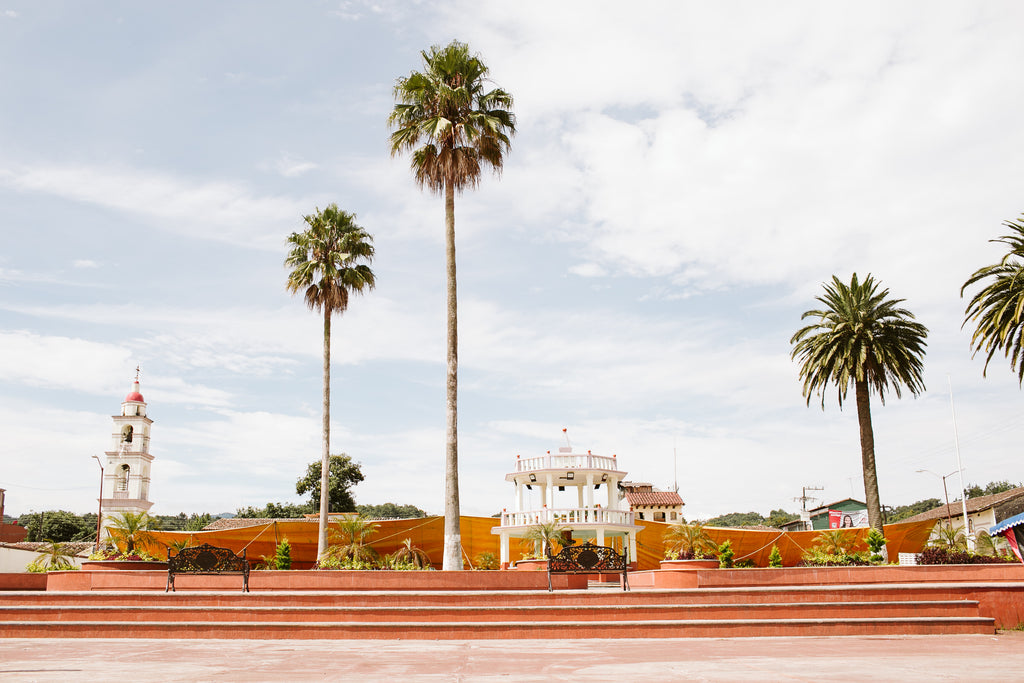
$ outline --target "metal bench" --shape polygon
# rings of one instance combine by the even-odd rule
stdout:
[[[243,576],[243,592],[249,592],[248,582],[250,567],[245,550],[238,556],[231,549],[215,547],[208,544],[203,544],[198,546],[186,547],[174,554],[170,548],[168,552],[168,581],[166,591],[175,591],[174,578],[176,574],[201,574],[206,575],[239,574]]]
[[[621,574],[621,584],[624,592],[629,590],[628,577],[627,573],[628,569],[627,555],[617,553],[614,548],[588,544],[564,547],[556,554],[552,555],[550,545],[547,549],[549,592],[553,590],[551,578],[553,574]]]

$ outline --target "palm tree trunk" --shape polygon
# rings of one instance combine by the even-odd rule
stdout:
[[[458,477],[457,420],[457,382],[458,360],[456,266],[455,239],[454,185],[448,181],[445,188],[447,299],[447,353],[445,485],[443,570],[461,570],[463,566],[461,555],[460,513]]]
[[[323,388],[322,423],[322,467],[320,493],[320,502],[317,557],[322,560],[328,548],[327,536],[329,507],[330,411],[330,367],[331,345],[331,320],[332,310],[330,306],[324,305]]]
[[[882,522],[875,459],[873,429],[871,420],[869,387],[866,380],[857,380],[855,384],[856,398],[862,455],[862,465],[866,502],[870,527],[882,531]]]

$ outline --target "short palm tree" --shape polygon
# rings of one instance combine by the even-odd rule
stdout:
[[[462,569],[457,453],[457,377],[458,373],[457,304],[454,201],[456,193],[477,186],[486,166],[499,173],[516,127],[511,95],[500,88],[488,89],[488,69],[479,56],[471,54],[466,44],[454,41],[445,47],[435,46],[421,53],[424,70],[398,79],[394,89],[396,103],[388,120],[392,156],[412,152],[412,169],[418,185],[444,196],[446,225],[447,320],[446,444],[445,467],[445,516],[443,570]]]
[[[155,536],[150,532],[158,527],[157,521],[150,517],[147,512],[136,513],[132,512],[125,512],[112,515],[107,529],[110,536],[121,552],[127,555],[132,554],[155,541]]]
[[[700,559],[705,556],[715,554],[718,550],[718,546],[710,536],[701,522],[688,523],[681,521],[670,525],[664,532],[664,540],[668,542],[667,557],[682,559]]]
[[[400,548],[392,554],[391,558],[394,562],[412,565],[419,568],[428,568],[431,564],[429,557],[426,552],[412,544],[411,538],[406,538]]]
[[[552,548],[553,542],[564,546],[563,534],[569,529],[554,521],[548,521],[539,523],[529,526],[523,537],[523,543],[532,543],[534,548],[534,554],[540,556],[545,556],[549,551],[556,552]]]
[[[371,236],[355,222],[356,216],[340,209],[336,204],[331,204],[324,209],[303,217],[308,229],[302,232],[293,232],[287,239],[290,249],[284,265],[290,268],[286,288],[293,294],[301,292],[308,308],[323,311],[323,374],[321,491],[329,491],[330,433],[330,387],[331,319],[334,313],[342,313],[347,309],[351,293],[360,293],[375,287],[375,275],[366,262],[372,261],[374,250]],[[318,545],[318,558],[323,556],[328,547],[327,532],[329,509],[329,496],[321,496],[320,505]]]
[[[915,397],[924,390],[922,375],[927,328],[915,321],[912,312],[899,307],[903,299],[889,299],[889,289],[882,289],[869,273],[862,283],[854,273],[848,285],[834,276],[831,283],[824,285],[825,295],[816,298],[825,308],[805,312],[801,319],[814,318],[815,322],[797,331],[789,341],[793,346],[791,356],[801,362],[800,377],[803,381],[803,393],[809,405],[812,396],[820,394],[823,410],[825,403],[824,389],[833,384],[837,387],[840,409],[851,383],[854,387],[859,425],[865,494],[870,526],[881,531],[882,521],[875,461],[874,439],[870,408],[870,392],[877,392],[884,406],[886,391],[891,389],[898,398],[904,385]]]
[[[976,321],[976,328],[971,338],[972,357],[982,350],[987,353],[983,374],[987,373],[987,366],[997,351],[1002,351],[1018,374],[1019,384],[1024,383],[1024,223],[1007,221],[1003,224],[1011,229],[1012,233],[990,241],[1004,243],[1009,249],[999,263],[980,268],[966,281],[961,290],[961,297],[967,288],[977,283],[984,282],[985,286],[973,296],[966,310],[965,325],[970,321]]]
[[[70,569],[74,567],[71,559],[75,554],[68,543],[56,542],[51,539],[47,540],[38,550],[40,556],[37,562],[49,570],[63,570]]]
[[[336,522],[335,538],[339,541],[337,545],[331,546],[327,554],[341,560],[352,560],[360,562],[374,563],[380,558],[376,550],[366,544],[366,538],[376,532],[378,525],[360,516],[348,515]]]
[[[968,548],[967,538],[962,527],[954,527],[948,524],[944,524],[940,522],[936,527],[934,531],[934,537],[928,541],[930,546],[944,548],[949,551],[967,552]]]

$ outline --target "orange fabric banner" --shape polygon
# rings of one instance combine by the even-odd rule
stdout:
[[[315,519],[301,521],[269,521],[257,526],[211,531],[153,531],[157,543],[148,550],[155,556],[165,558],[167,546],[174,542],[188,541],[192,546],[203,543],[229,548],[239,554],[243,548],[253,564],[274,556],[278,541],[288,538],[294,569],[310,568],[316,560],[318,525]],[[784,566],[796,566],[801,560],[803,553],[814,545],[819,531],[785,532],[757,529],[705,527],[709,535],[718,544],[731,540],[735,561],[748,560],[758,567],[767,567],[772,546],[778,546]],[[443,549],[443,517],[375,521],[376,531],[365,540],[382,556],[398,551],[407,537],[428,555],[435,568],[440,568]],[[485,552],[500,556],[499,538],[490,530],[501,523],[498,518],[461,517],[461,533],[465,567],[475,566],[479,555]],[[889,524],[884,529],[889,557],[894,561],[900,552],[919,553],[924,548],[935,521]],[[643,528],[637,535],[637,570],[657,569],[666,549],[663,535],[669,524],[643,520]],[[843,530],[856,536],[854,550],[866,551],[867,527]],[[510,548],[512,562],[524,554],[514,538]]]

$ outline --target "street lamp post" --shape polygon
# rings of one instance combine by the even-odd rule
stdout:
[[[918,469],[916,473],[929,473],[942,479],[946,503],[947,523],[951,530],[951,513],[947,487],[946,483],[946,479],[954,474],[956,474],[961,471],[959,469],[946,475],[940,475],[930,470],[924,469]],[[965,526],[965,537],[967,533],[967,530]]]
[[[103,481],[104,467],[99,457],[93,454],[92,458],[96,460],[100,468],[100,485],[99,490],[97,522],[96,537],[94,548],[94,551],[98,552],[99,548],[101,528],[102,510],[102,499]]]

